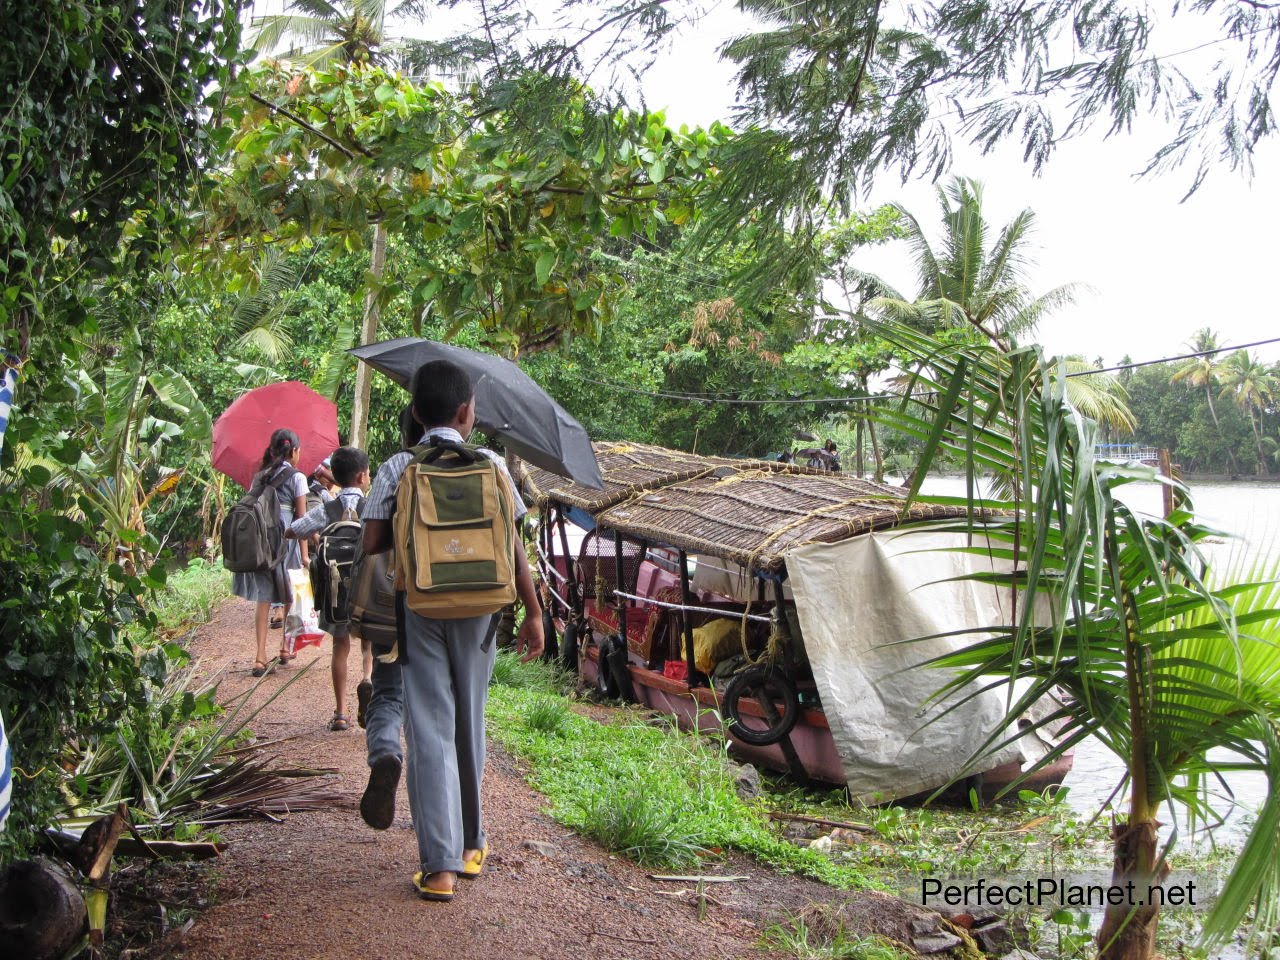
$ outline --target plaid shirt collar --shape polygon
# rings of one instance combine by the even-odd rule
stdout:
[[[464,439],[456,429],[449,427],[440,426],[430,428],[426,430],[419,441],[419,445],[428,443],[432,437],[438,437],[444,440],[459,443],[465,443]]]

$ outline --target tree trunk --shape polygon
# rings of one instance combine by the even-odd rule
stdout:
[[[1169,871],[1167,865],[1161,864],[1153,870],[1157,860],[1157,823],[1153,816],[1137,821],[1132,816],[1128,822],[1113,827],[1115,854],[1112,877],[1112,886],[1126,891],[1125,903],[1107,906],[1097,939],[1099,960],[1147,960],[1154,956],[1157,926],[1160,912],[1159,893],[1151,903],[1150,889],[1162,883]]]
[[[1170,871],[1157,852],[1158,804],[1151,778],[1156,770],[1154,747],[1150,739],[1146,695],[1152,669],[1150,649],[1143,643],[1134,597],[1123,591],[1121,596],[1124,618],[1124,665],[1131,739],[1128,760],[1131,793],[1128,821],[1113,827],[1114,856],[1111,886],[1126,892],[1117,904],[1109,898],[1097,939],[1097,960],[1149,960],[1154,957],[1156,932],[1163,892],[1151,893],[1162,883]],[[1113,569],[1118,562],[1114,530],[1107,533],[1105,550]]]
[[[87,923],[85,902],[75,884],[64,872],[47,861],[37,860],[13,863],[0,874],[0,955],[38,960],[59,960],[84,933]]]
[[[859,416],[857,421],[855,447],[856,452],[855,463],[856,476],[860,479],[864,476],[864,455],[863,451],[864,441],[864,433],[865,417]]]
[[[1250,411],[1250,421],[1255,440],[1255,447],[1257,459],[1256,473],[1260,476],[1269,474],[1266,463],[1266,455],[1262,439],[1261,430],[1259,425],[1260,415],[1255,416],[1255,412],[1252,408]]]
[[[1219,420],[1213,400],[1211,391],[1206,384],[1206,398],[1209,410],[1216,432],[1221,436],[1221,429]],[[1239,470],[1234,451],[1234,449],[1228,447],[1227,453],[1230,472],[1233,474],[1238,474]]]
[[[353,402],[351,427],[347,443],[352,446],[362,447],[366,446],[367,429],[373,368],[367,363],[357,362],[356,367],[355,396]],[[382,279],[385,266],[387,235],[385,226],[379,222],[374,228],[371,252],[370,273],[375,285]],[[363,319],[358,344],[363,345],[373,342],[376,337],[379,317],[376,292],[371,290],[366,296]]]
[[[867,422],[874,463],[874,469],[873,480],[878,483],[884,483],[884,467],[882,455],[879,446],[876,432],[874,419],[868,417]]]

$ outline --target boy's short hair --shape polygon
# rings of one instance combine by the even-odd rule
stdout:
[[[358,447],[348,446],[343,446],[334,451],[331,457],[330,468],[335,481],[343,487],[353,486],[360,474],[368,470],[369,462],[367,453]]]
[[[414,378],[413,395],[413,407],[423,427],[428,428],[442,426],[450,423],[461,405],[471,400],[474,392],[470,377],[464,369],[449,360],[432,360],[419,368]]]

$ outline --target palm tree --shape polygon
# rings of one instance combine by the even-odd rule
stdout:
[[[1219,368],[1219,376],[1222,387],[1220,396],[1232,395],[1238,407],[1248,415],[1254,437],[1257,456],[1257,472],[1261,475],[1267,473],[1266,460],[1262,431],[1262,415],[1272,401],[1277,385],[1274,373],[1253,355],[1244,350],[1236,350],[1228,356]]]
[[[255,17],[251,22],[251,48],[262,51],[273,51],[288,39],[294,43],[283,55],[317,69],[328,69],[334,66],[361,63],[382,64],[388,61],[389,54],[386,49],[385,23],[388,12],[385,0],[291,0],[283,14]]]
[[[1200,355],[1191,357],[1172,375],[1170,382],[1184,384],[1192,388],[1203,389],[1212,421],[1216,430],[1220,432],[1221,428],[1214,401],[1213,388],[1218,385],[1218,365],[1216,357],[1222,346],[1217,333],[1207,326],[1197,331],[1186,344],[1191,353]],[[1232,474],[1239,473],[1234,450],[1228,449],[1227,453]]]
[[[1074,300],[1075,284],[1062,285],[1036,297],[1025,288],[1026,246],[1036,218],[1030,209],[1023,210],[992,239],[993,231],[982,210],[982,184],[971,179],[955,176],[945,187],[938,187],[944,230],[940,249],[935,249],[918,219],[903,207],[896,208],[916,258],[920,286],[914,302],[893,295],[875,299],[872,305],[891,317],[925,330],[966,325],[1006,350],[1017,335],[1033,331],[1042,318]]]
[[[957,671],[940,695],[977,680],[976,687],[1007,684],[1010,704],[1004,723],[989,739],[989,748],[1000,749],[1026,709],[1061,686],[1069,695],[1046,726],[1068,721],[1066,741],[1044,763],[1091,735],[1119,757],[1127,769],[1128,816],[1114,828],[1113,885],[1143,891],[1166,878],[1170,868],[1157,841],[1157,816],[1164,804],[1182,803],[1202,818],[1206,812],[1205,788],[1226,770],[1259,770],[1270,782],[1266,801],[1206,925],[1206,937],[1218,944],[1231,937],[1256,903],[1255,934],[1268,937],[1280,918],[1280,862],[1273,850],[1280,812],[1280,592],[1264,570],[1244,584],[1215,584],[1197,547],[1210,533],[1185,505],[1165,518],[1134,514],[1116,495],[1119,486],[1155,477],[1152,469],[1093,461],[1096,425],[1079,414],[1037,350],[1002,351],[988,345],[946,346],[903,325],[880,324],[876,332],[921,361],[914,390],[883,416],[885,423],[926,439],[922,470],[943,450],[962,459],[974,483],[979,472],[1006,478],[1002,499],[976,500],[971,519],[920,525],[922,531],[948,527],[973,538],[961,550],[983,558],[1008,557],[1008,571],[973,575],[1007,590],[1010,613],[1004,625],[986,625],[971,645],[935,663]],[[1153,955],[1159,905],[1109,905],[1098,935],[1099,960],[1145,960]]]
[[[391,53],[385,32],[385,24],[389,12],[385,0],[291,0],[285,14],[257,17],[252,22],[254,48],[272,50],[288,38],[301,45],[291,49],[288,54],[317,69],[330,69],[336,65],[377,65],[390,59]],[[357,364],[349,444],[364,446],[370,401],[372,369],[368,364]],[[372,231],[370,273],[376,288],[385,270],[387,232],[384,224],[376,223]],[[363,344],[373,342],[377,334],[379,311],[376,294],[367,293],[358,343]]]
[[[1211,328],[1205,327],[1197,331],[1187,345],[1191,352],[1200,355],[1191,358],[1172,375],[1170,383],[1184,383],[1191,387],[1204,390],[1209,409],[1215,428],[1221,429],[1213,401],[1212,387],[1217,383],[1217,367],[1215,351],[1220,349],[1218,335]]]
[[[1036,219],[1030,208],[1022,211],[992,239],[993,229],[982,211],[983,189],[979,181],[955,176],[946,186],[937,188],[945,231],[939,249],[932,244],[918,218],[900,206],[896,208],[916,257],[920,285],[915,300],[908,301],[881,281],[873,281],[884,292],[870,301],[869,309],[927,332],[947,327],[971,329],[1001,350],[1010,349],[1016,336],[1033,332],[1039,322],[1057,309],[1074,301],[1076,285],[1063,285],[1037,296],[1028,291],[1025,281],[1028,241]],[[1068,399],[1086,415],[1119,432],[1132,433],[1137,422],[1125,402],[1126,393],[1117,379],[1103,375],[1086,375],[1086,364],[1073,356],[1052,367],[1052,377],[1063,377]]]

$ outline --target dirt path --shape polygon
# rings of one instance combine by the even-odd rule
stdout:
[[[727,893],[727,907],[712,907],[700,921],[692,897],[667,897],[681,885],[651,881],[645,871],[574,835],[542,813],[543,799],[528,787],[509,756],[492,744],[485,782],[486,821],[492,848],[484,878],[463,885],[452,904],[425,903],[416,896],[409,879],[416,868],[416,847],[402,782],[395,825],[385,833],[371,830],[361,822],[356,808],[367,774],[362,731],[331,733],[325,727],[332,709],[327,646],[307,649],[269,684],[314,661],[312,668],[252,724],[260,738],[294,737],[271,751],[289,763],[338,768],[343,802],[332,810],[291,814],[280,824],[261,822],[231,826],[223,832],[232,845],[218,862],[215,905],[202,914],[174,955],[200,960],[238,960],[242,958],[431,960],[550,958],[584,952],[601,959],[765,957],[756,947],[762,911],[833,891],[787,877],[785,891],[766,870],[746,865],[754,880],[736,887],[756,890],[740,910]],[[205,673],[225,669],[221,690],[229,696],[250,686],[252,611],[250,604],[233,600],[220,607],[191,643]]]

